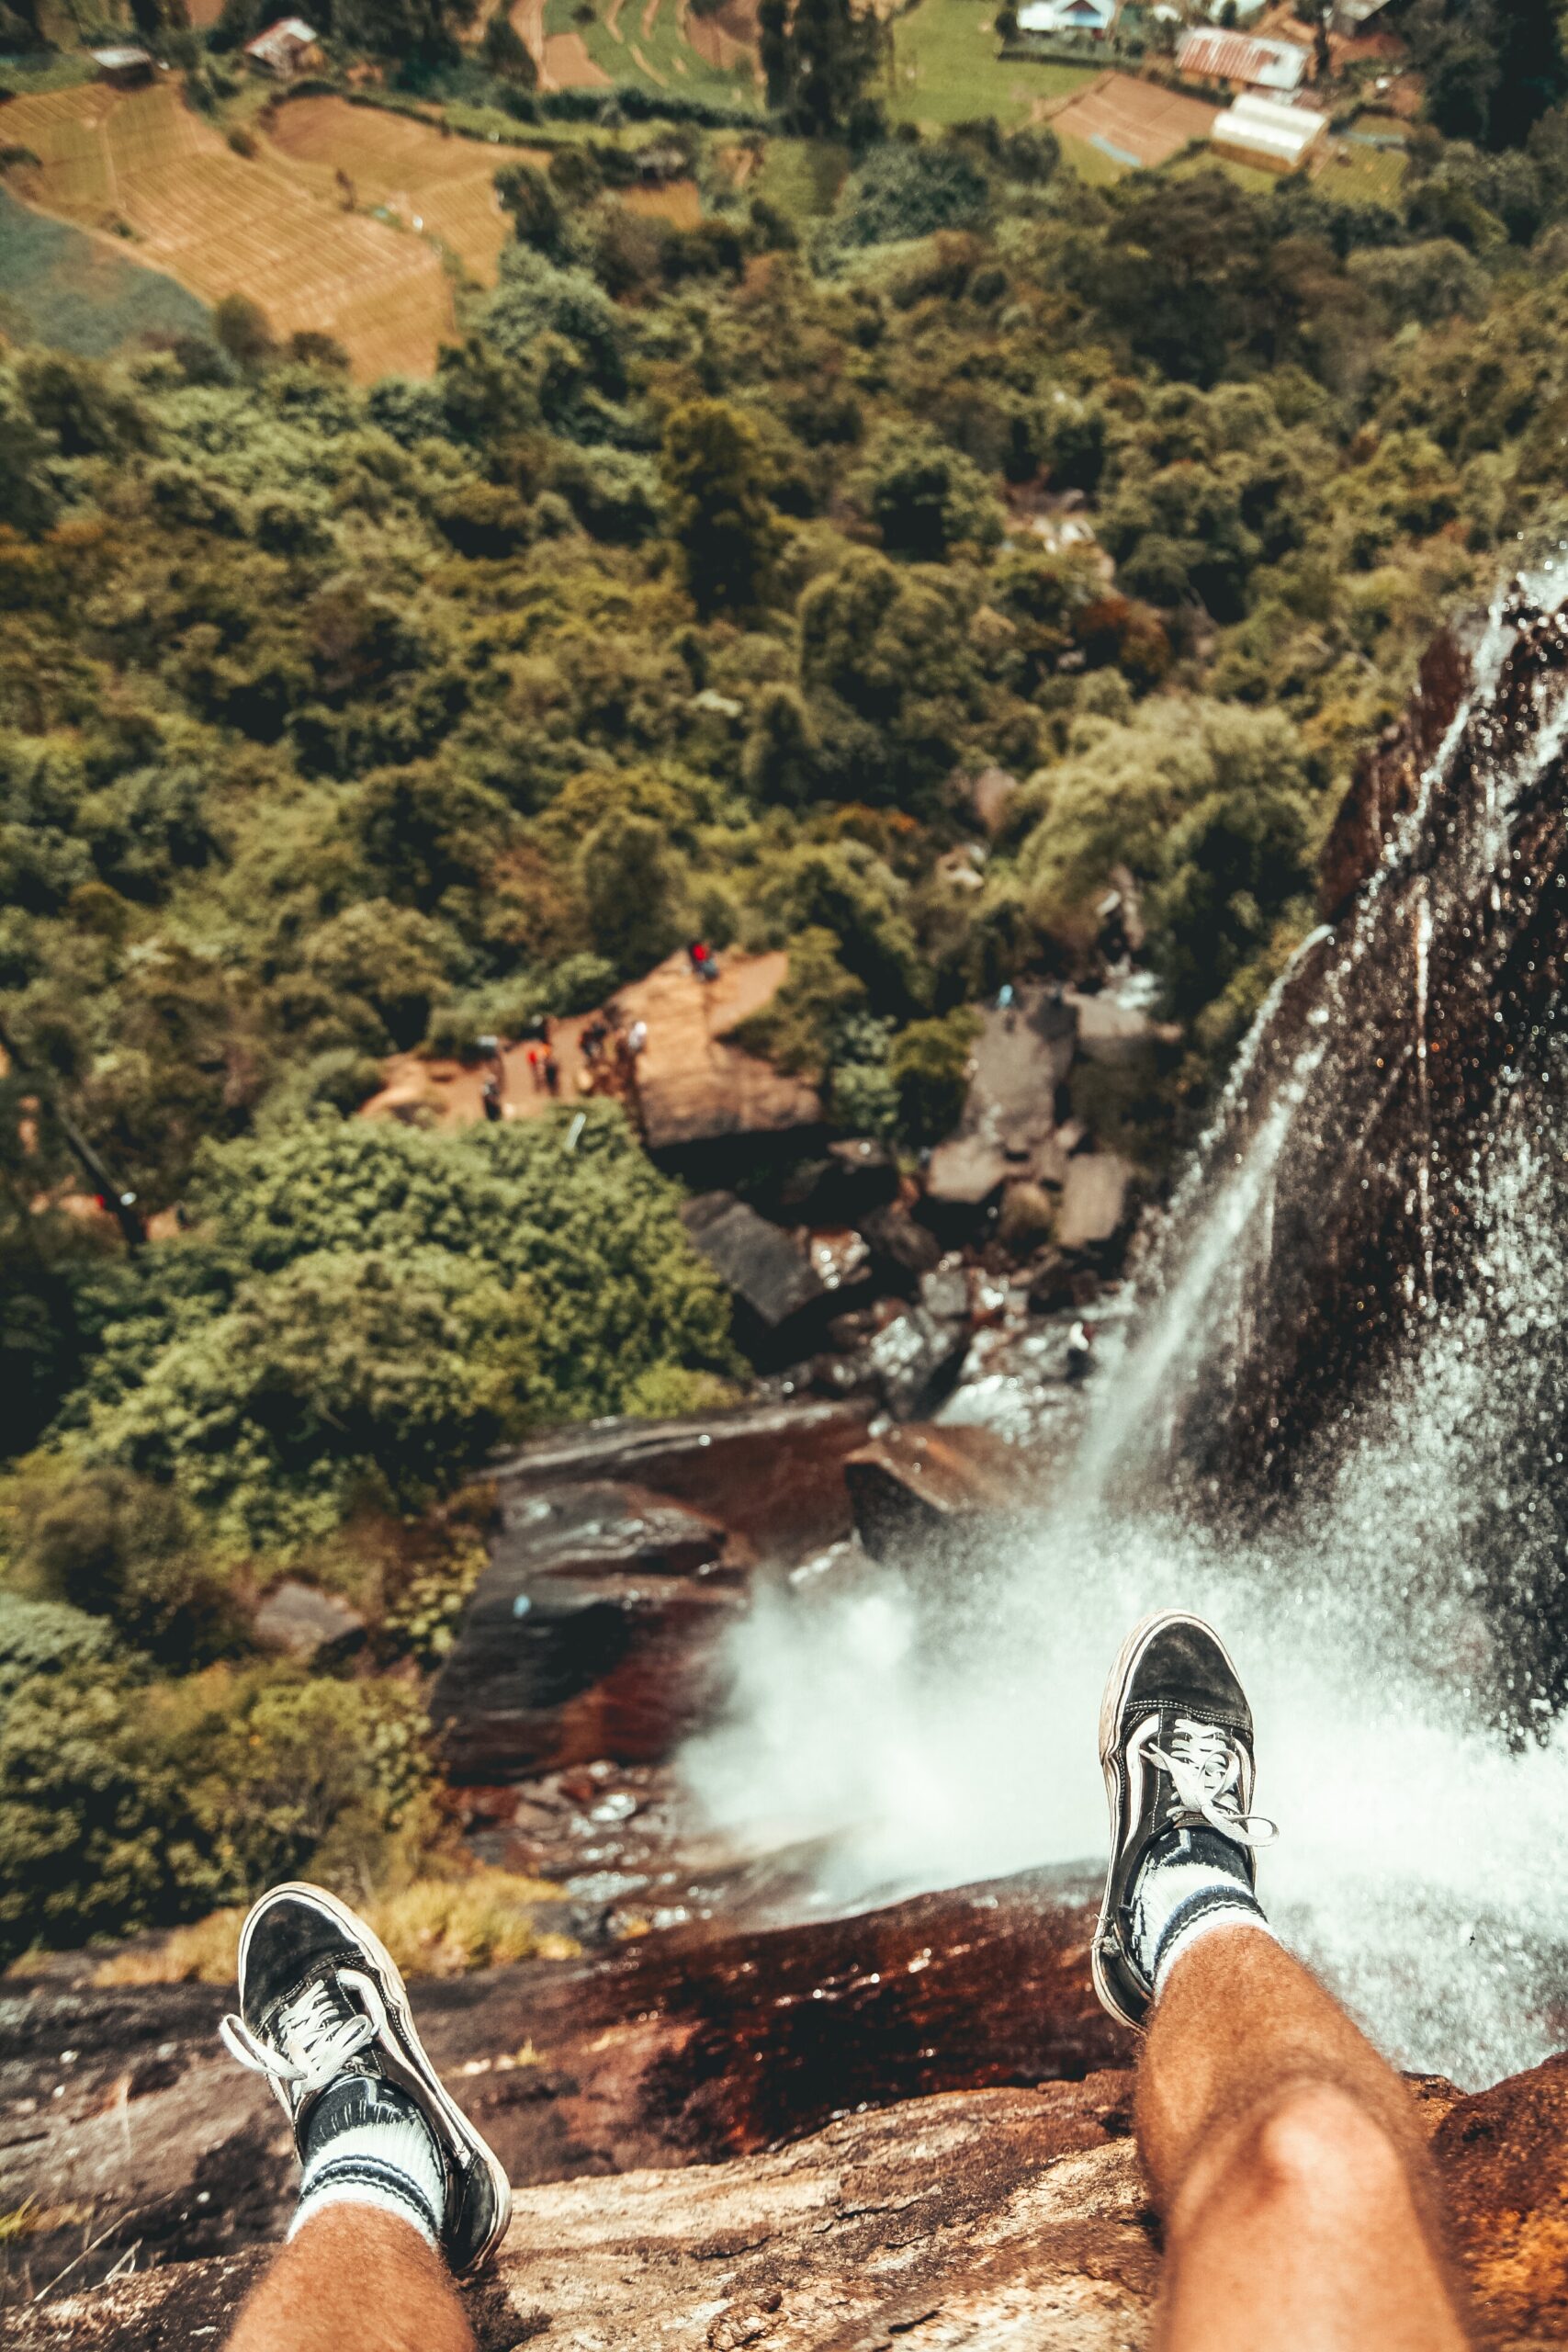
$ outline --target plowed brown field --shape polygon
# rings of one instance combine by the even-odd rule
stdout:
[[[342,202],[334,174],[340,169],[349,177],[360,205],[381,206],[441,240],[481,282],[493,283],[510,225],[496,198],[492,177],[503,161],[547,162],[547,151],[492,147],[378,108],[356,107],[339,97],[322,96],[296,98],[277,107],[266,124],[266,137],[278,153],[308,175],[327,202]]]

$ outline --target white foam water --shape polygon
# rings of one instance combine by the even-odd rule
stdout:
[[[1504,1106],[1466,1182],[1478,1244],[1461,1308],[1434,1306],[1428,1241],[1403,1360],[1344,1412],[1266,1533],[1228,1530],[1223,1505],[1179,1504],[1158,1475],[1179,1405],[1231,1340],[1250,1284],[1269,1282],[1275,1193],[1298,1148],[1298,1116],[1338,1020],[1354,1017],[1346,981],[1377,945],[1376,899],[1419,843],[1429,776],[1361,905],[1326,956],[1317,1001],[1290,1067],[1264,1069],[1256,1032],[1173,1209],[1174,1242],[1126,1357],[1101,1367],[1096,1409],[1058,1505],[1000,1555],[931,1575],[895,1567],[767,1589],[735,1638],[731,1705],[682,1758],[689,1791],[714,1824],[756,1848],[812,1840],[816,1903],[839,1910],[1044,1864],[1095,1864],[1106,1838],[1095,1732],[1102,1679],[1131,1622],[1160,1606],[1196,1609],[1219,1625],[1246,1679],[1258,1723],[1259,1806],[1281,1825],[1259,1881],[1269,1912],[1396,2061],[1478,2087],[1568,2041],[1568,1732],[1512,1743],[1492,1720],[1507,1673],[1495,1593],[1496,1528],[1507,1525],[1514,1628],[1548,1592],[1557,1532],[1529,1476],[1544,1447],[1561,1463],[1562,1399],[1542,1390],[1545,1338],[1568,1327],[1567,1079],[1549,1068],[1528,1118]],[[1500,605],[1479,649],[1473,693],[1429,774],[1451,759],[1468,723],[1485,730],[1506,636]],[[1418,902],[1411,1046],[1426,1038],[1428,915]],[[1547,723],[1531,771],[1561,751],[1562,723]],[[1506,855],[1506,828],[1487,822],[1486,854]]]

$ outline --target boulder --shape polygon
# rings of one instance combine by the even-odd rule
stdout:
[[[899,1421],[919,1419],[933,1411],[957,1382],[969,1345],[969,1325],[939,1318],[922,1306],[895,1316],[869,1342],[863,1353],[888,1411]]]
[[[943,1542],[985,1519],[1016,1518],[1041,1498],[1033,1457],[981,1425],[962,1424],[950,1427],[908,1427],[887,1430],[852,1456],[846,1469],[862,1544],[875,1559],[897,1559],[935,1542]]]
[[[681,1217],[694,1248],[706,1259],[739,1304],[742,1322],[771,1337],[822,1301],[826,1287],[796,1240],[730,1193],[714,1191],[682,1203]]]
[[[914,1217],[901,1203],[894,1203],[863,1217],[860,1228],[873,1253],[874,1266],[878,1276],[897,1289],[911,1290],[918,1279],[935,1268],[942,1256],[941,1244],[929,1227]]]
[[[539,2335],[565,2352],[731,2352],[753,2343],[773,2352],[871,2352],[871,2346],[984,2344],[1000,2352],[1129,2352],[1144,2344],[1158,2269],[1150,2211],[1127,2136],[1128,2078],[1114,2073],[1040,2092],[983,2090],[914,2102],[887,2113],[847,2114],[805,2143],[706,2169],[698,2183],[677,2172],[649,2171],[534,2187],[516,2195],[511,2229],[495,2265],[463,2294],[479,2352],[506,2352]],[[121,2278],[92,2294],[73,2293],[0,2325],[0,2346],[135,2352],[222,2341],[266,2257],[261,2252]]]
[[[1055,1226],[1055,1241],[1063,1251],[1109,1246],[1130,1224],[1134,1168],[1118,1154],[1078,1154],[1069,1161]]]
[[[970,1084],[959,1129],[932,1151],[923,1179],[928,1200],[953,1223],[954,1213],[979,1211],[990,1202],[1007,1179],[1045,1172],[1047,1152],[1055,1131],[1058,1092],[1072,1068],[1077,1016],[1060,989],[1038,982],[1021,984],[1010,1005],[987,1011],[973,1050]]]
[[[256,1612],[252,1630],[257,1645],[305,1659],[330,1645],[364,1634],[366,1620],[344,1599],[288,1577],[273,1588]]]
[[[532,1494],[515,1487],[504,1494],[491,1560],[463,1613],[457,1639],[432,1690],[431,1713],[446,1771],[454,1781],[491,1783],[601,1757],[631,1763],[659,1758],[704,1717],[716,1696],[718,1649],[745,1599],[739,1588],[750,1555],[713,1519],[642,1488],[586,1482]]]
[[[489,1474],[503,1498],[514,1484],[533,1492],[564,1482],[601,1479],[636,1483],[709,1514],[754,1544],[762,1556],[796,1559],[849,1533],[853,1521],[843,1475],[843,1461],[863,1442],[871,1406],[794,1400],[748,1405],[713,1415],[666,1419],[616,1419],[565,1429],[534,1440],[500,1460]]]
[[[971,1295],[968,1271],[960,1258],[952,1255],[919,1279],[919,1302],[924,1312],[939,1323],[968,1323],[971,1314]]]
[[[945,1207],[978,1209],[997,1194],[1013,1165],[999,1142],[981,1132],[960,1133],[934,1148],[924,1170],[923,1187],[928,1200]]]
[[[1145,1010],[1120,1000],[1112,989],[1090,993],[1066,989],[1062,995],[1076,1015],[1077,1052],[1081,1058],[1101,1066],[1126,1067],[1150,1057],[1160,1048],[1179,1046],[1183,1034],[1179,1024],[1156,1022]]]

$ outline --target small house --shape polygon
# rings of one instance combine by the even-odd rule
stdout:
[[[278,20],[245,45],[244,54],[254,67],[281,80],[288,80],[321,62],[317,32],[302,19],[296,17]]]
[[[1321,148],[1328,128],[1327,117],[1310,108],[1282,104],[1249,92],[1238,97],[1227,110],[1217,117],[1211,133],[1211,143],[1217,155],[1252,167],[1286,175],[1304,165]]]
[[[1357,38],[1367,32],[1388,5],[1388,0],[1334,0],[1332,14],[1333,30],[1348,38]]]
[[[1308,50],[1293,43],[1208,27],[1190,31],[1177,52],[1178,71],[1186,78],[1224,83],[1238,90],[1253,90],[1288,97],[1304,84],[1310,61]]]
[[[129,89],[145,85],[152,76],[155,62],[150,51],[139,46],[122,45],[94,50],[89,52],[98,71],[98,78],[115,88]]]
[[[1071,34],[1104,40],[1114,28],[1121,0],[1028,0],[1018,11],[1018,28],[1021,34],[1037,38],[1050,38]]]

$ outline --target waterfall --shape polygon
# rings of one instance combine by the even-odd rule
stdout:
[[[1568,723],[1558,583],[1548,573],[1497,600],[1470,659],[1469,687],[1347,911],[1305,941],[1258,1020],[1150,1251],[1123,1354],[1100,1368],[1091,1421],[1048,1510],[961,1565],[822,1576],[765,1592],[737,1642],[732,1707],[683,1759],[689,1785],[716,1823],[752,1840],[814,1840],[816,1902],[845,1907],[1048,1862],[1098,1869],[1105,1834],[1094,1726],[1102,1678],[1127,1624],[1152,1607],[1194,1607],[1219,1623],[1247,1679],[1258,1719],[1259,1803],[1282,1826],[1259,1882],[1272,1916],[1397,2060],[1477,2086],[1540,2058],[1568,2039],[1559,1984],[1568,1947],[1568,1885],[1558,1859],[1568,1800],[1568,1046],[1556,1023],[1567,862],[1561,763]]]

